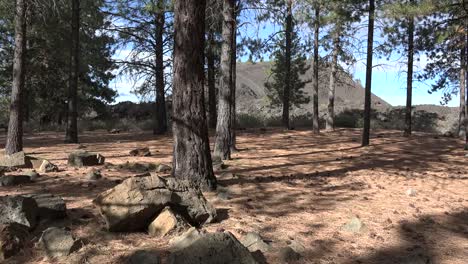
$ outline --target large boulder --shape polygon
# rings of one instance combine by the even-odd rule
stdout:
[[[153,236],[158,237],[163,237],[172,233],[177,233],[189,228],[190,226],[182,216],[176,212],[173,211],[170,207],[166,207],[156,218],[154,221],[152,221],[148,227],[148,233]]]
[[[189,246],[174,252],[169,257],[168,263],[173,264],[228,264],[232,263],[241,264],[256,264],[257,262],[247,248],[242,245],[231,233],[227,232],[217,233],[207,234],[198,239]]]
[[[68,230],[64,228],[50,227],[44,231],[39,241],[39,243],[43,248],[49,257],[60,257],[67,256],[74,252],[78,250],[83,246],[83,242],[80,240],[75,238],[72,233]]]
[[[17,223],[21,224],[31,229],[32,229],[36,226],[39,213],[37,204],[35,200],[29,197],[17,196],[4,196],[0,198],[0,224]]]
[[[68,165],[71,166],[75,167],[92,166],[103,165],[105,161],[105,157],[99,154],[85,151],[77,151],[70,153],[68,157]]]
[[[15,255],[23,248],[25,243],[28,236],[28,229],[26,226],[16,223],[11,223],[7,224],[0,224],[0,262],[4,261],[9,258]]]
[[[6,155],[5,151],[3,150],[1,151],[0,152],[0,166],[5,167],[25,167],[27,162],[27,158],[24,152],[23,151],[15,153],[11,155]]]
[[[36,201],[39,210],[39,217],[42,219],[62,219],[67,216],[66,211],[66,204],[63,198],[54,195],[49,193],[39,193],[35,194],[30,194],[25,197],[30,197]]]
[[[154,218],[167,206],[170,206],[173,210],[182,215],[192,225],[198,226],[205,223],[214,221],[216,215],[216,211],[207,201],[200,191],[187,187],[189,185],[178,181],[173,178],[162,178],[152,174],[151,176],[130,178],[115,187],[100,194],[93,202],[98,207],[101,214],[105,219],[108,231],[121,232],[141,231],[146,229]]]

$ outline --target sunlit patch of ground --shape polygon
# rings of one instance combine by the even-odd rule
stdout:
[[[409,139],[394,131],[376,131],[372,140],[372,147],[360,148],[360,132],[356,130],[341,130],[314,135],[309,131],[286,131],[271,129],[266,131],[254,130],[243,131],[238,137],[239,152],[233,155],[233,160],[226,162],[229,167],[218,175],[220,186],[229,193],[231,200],[223,200],[213,193],[205,194],[219,210],[223,221],[205,227],[206,231],[227,230],[240,238],[245,232],[255,231],[271,242],[273,249],[264,255],[268,263],[279,263],[277,249],[288,245],[292,239],[300,242],[306,249],[299,263],[466,263],[468,255],[468,158],[462,149],[462,141],[419,134]],[[54,133],[42,133],[27,136],[25,143],[27,153],[49,159],[60,167],[62,171],[45,175],[36,183],[19,187],[1,188],[0,195],[48,191],[64,197],[68,204],[70,219],[60,224],[68,226],[80,237],[88,241],[87,247],[61,262],[66,263],[119,263],[128,255],[138,249],[154,249],[166,257],[169,238],[157,239],[142,233],[132,234],[112,234],[104,230],[104,223],[91,201],[101,192],[115,185],[116,181],[139,174],[124,168],[115,167],[101,168],[105,179],[90,185],[85,176],[88,169],[77,169],[66,167],[67,154],[78,146],[62,144],[63,135]],[[148,133],[125,133],[112,136],[105,132],[92,132],[81,135],[81,142],[88,150],[103,154],[108,162],[118,165],[128,162],[151,163],[171,163],[172,137],[156,137]],[[40,251],[32,248],[13,259],[12,263],[48,263]],[[341,227],[356,215],[366,226],[360,233],[347,233]],[[154,156],[141,158],[130,157],[128,153],[132,148],[149,146]],[[415,197],[407,194],[409,188],[416,192]]]

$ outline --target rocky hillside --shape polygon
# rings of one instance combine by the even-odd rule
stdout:
[[[271,108],[266,93],[264,84],[269,77],[270,65],[269,61],[259,63],[239,63],[237,67],[237,104],[239,112],[248,114],[254,113],[268,117],[274,116],[278,116],[282,113],[280,108]],[[336,95],[335,104],[337,113],[341,112],[346,109],[363,109],[364,105],[364,90],[361,84],[353,80],[351,76],[342,72],[339,76],[338,86],[336,90]],[[319,70],[319,100],[321,116],[325,116],[328,99],[329,71],[327,68]],[[372,95],[372,108],[382,111],[392,106],[376,95]],[[299,108],[293,108],[292,115],[299,116],[312,113],[312,101],[308,104],[303,105]],[[306,84],[305,91],[312,98],[312,82]],[[310,70],[301,78],[308,79],[312,79],[312,70]]]

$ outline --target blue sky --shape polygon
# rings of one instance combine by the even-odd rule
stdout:
[[[389,61],[374,56],[374,67],[373,71],[372,92],[394,106],[406,105],[406,74],[404,71],[404,61],[398,61],[393,55]],[[244,22],[243,27],[239,29],[240,35],[247,35],[251,37],[258,37],[264,39],[274,32],[278,31],[278,27],[269,22],[260,25],[255,23],[253,14],[246,13],[240,18]],[[413,105],[428,104],[440,105],[443,92],[429,94],[430,85],[430,81],[424,83],[414,82],[413,87]],[[125,101],[141,101],[138,97],[132,93],[134,82],[127,76],[121,76],[112,82],[111,87],[117,90],[119,94],[116,102]],[[365,81],[365,54],[361,51],[357,51],[355,55],[359,61],[350,68],[348,68],[354,79],[360,80],[364,87]],[[415,71],[422,69],[427,61],[424,55],[420,55],[420,62],[416,62]],[[129,50],[118,50],[114,57],[121,59],[129,55]],[[305,25],[299,28],[302,37],[311,35],[309,30]],[[448,106],[458,106],[460,97],[456,96],[448,103]],[[380,34],[377,28],[375,33],[376,39],[376,45],[382,41]],[[362,34],[361,41],[365,41],[367,38],[365,29]],[[264,53],[264,59],[268,60],[269,55]],[[245,62],[248,56],[245,56],[240,59]],[[322,49],[321,56],[326,55]]]

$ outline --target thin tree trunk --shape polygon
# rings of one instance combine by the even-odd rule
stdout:
[[[466,96],[465,91],[466,81],[467,83],[466,76],[466,50],[464,46],[461,50],[460,63],[461,67],[460,68],[460,77],[459,75],[460,81],[460,99],[459,120],[459,126],[458,133],[461,138],[465,137],[466,131],[465,123],[466,115],[466,108],[465,104],[466,104],[465,98]]]
[[[314,76],[313,85],[313,134],[320,134],[319,119],[319,101],[318,97],[319,89],[319,37],[320,23],[319,19],[320,13],[320,7],[317,5],[315,8],[314,34],[314,61],[313,72]]]
[[[217,183],[213,171],[209,142],[204,99],[204,50],[205,28],[205,10],[206,4],[205,0],[185,0],[183,1],[174,1],[174,39],[175,43],[174,48],[173,102],[173,112],[172,117],[174,141],[173,162],[173,176],[193,187],[208,190],[215,190]]]
[[[287,7],[285,35],[286,40],[285,47],[285,54],[286,58],[285,65],[286,70],[285,79],[285,85],[283,95],[283,106],[282,123],[285,128],[290,129],[290,119],[289,115],[290,105],[291,81],[291,59],[292,37],[293,24],[292,17],[292,0],[287,0]]]
[[[222,30],[223,40],[221,56],[221,77],[219,91],[219,100],[218,102],[219,106],[214,153],[213,155],[219,157],[224,160],[227,160],[231,158],[231,137],[232,123],[231,119],[232,99],[232,49],[233,45],[232,43],[233,39],[232,35],[234,24],[234,19],[233,17],[235,5],[235,0],[224,0],[223,9],[223,28]]]
[[[371,110],[371,89],[373,62],[373,52],[374,30],[375,8],[375,0],[369,0],[369,20],[368,29],[367,52],[366,79],[365,90],[365,98],[364,121],[364,125],[362,137],[362,146],[368,146],[370,142],[370,132]]]
[[[13,67],[13,78],[11,98],[8,130],[6,144],[6,154],[10,155],[22,151],[23,147],[23,94],[25,79],[25,70],[24,68],[25,64],[26,42],[26,12],[27,8],[26,3],[27,0],[16,0],[15,27],[15,45]]]
[[[80,0],[72,0],[72,8],[71,31],[71,52],[69,85],[68,104],[68,117],[67,124],[66,137],[65,142],[70,143],[78,143],[77,110],[78,85],[79,71],[79,56],[80,52],[79,45],[80,17]]]
[[[231,114],[231,123],[232,121],[231,130],[231,140],[230,145],[231,149],[231,153],[237,151],[236,142],[236,129],[237,125],[236,106],[236,87],[237,83],[236,80],[237,76],[236,72],[237,68],[237,24],[238,9],[240,7],[236,4],[234,5],[233,16],[234,20],[233,24],[232,41],[232,46],[231,53],[232,51],[231,60],[231,82],[232,96],[231,103],[232,101]]]
[[[407,74],[407,94],[405,122],[405,127],[404,136],[409,137],[412,133],[412,99],[413,77],[414,53],[414,17],[410,16],[409,18],[408,31],[408,51]]]
[[[208,90],[209,122],[209,128],[216,129],[217,120],[216,91],[215,65],[215,58],[213,48],[214,50],[214,34],[210,28],[210,32],[208,34],[208,49],[206,57],[207,57],[207,82]]]
[[[163,35],[164,33],[165,19],[164,0],[158,0],[157,7],[157,11],[155,16],[156,36],[155,35],[156,42],[155,59],[156,95],[156,106],[154,134],[159,135],[163,134],[167,132],[167,119],[165,97],[164,65],[163,54],[164,50]]]
[[[329,90],[328,101],[328,113],[326,123],[326,129],[331,131],[335,129],[334,118],[335,120],[335,114],[334,109],[335,99],[336,81],[338,65],[339,45],[340,41],[340,37],[339,32],[341,29],[337,26],[335,29],[333,43],[333,49],[331,69],[330,76]]]

